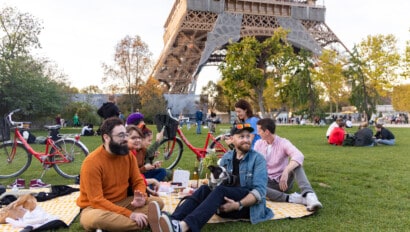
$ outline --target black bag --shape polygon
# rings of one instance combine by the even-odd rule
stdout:
[[[35,143],[36,139],[36,136],[28,130],[26,129],[20,129],[20,132],[29,144]]]
[[[345,139],[342,144],[344,146],[354,146],[355,142],[355,136],[350,134],[347,134]]]
[[[157,131],[160,132],[164,127],[164,136],[168,138],[174,138],[176,135],[179,124],[178,121],[175,120],[168,115],[164,114],[158,114],[154,116],[154,121],[157,127]]]
[[[10,140],[10,127],[6,119],[7,118],[1,118],[0,123],[0,142]]]

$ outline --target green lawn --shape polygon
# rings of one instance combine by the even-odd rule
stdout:
[[[277,134],[292,141],[305,155],[305,170],[311,183],[323,205],[322,209],[312,216],[299,219],[289,219],[270,221],[254,225],[244,222],[220,224],[211,224],[204,227],[203,231],[341,231],[410,231],[410,164],[410,128],[390,128],[396,137],[396,146],[358,147],[339,147],[328,145],[325,139],[325,134],[327,127],[301,126],[278,126]],[[67,180],[57,175],[54,170],[49,170],[43,178],[46,183],[57,184],[72,184],[73,180]],[[195,160],[193,154],[185,146],[184,155],[178,167],[193,170]],[[42,170],[34,159],[32,165],[22,176],[26,181],[39,176]],[[190,141],[195,145],[199,146],[203,144],[206,134],[196,135],[193,127],[188,131],[184,130]],[[81,139],[88,147],[90,151],[97,147],[101,142],[100,136],[93,137],[82,137]],[[77,219],[69,228],[60,231],[82,231]],[[13,179],[0,180],[4,184],[12,183]],[[226,129],[230,125],[218,125],[220,130]],[[71,133],[74,131],[66,128],[63,133]],[[348,132],[352,133],[358,128],[350,128]]]

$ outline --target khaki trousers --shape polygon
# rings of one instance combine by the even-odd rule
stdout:
[[[86,231],[95,231],[96,229],[100,229],[107,230],[111,232],[118,231],[137,231],[145,228],[140,227],[132,220],[130,218],[120,214],[105,210],[99,209],[95,209],[91,207],[86,208],[82,209],[80,217],[80,222]],[[133,200],[133,196],[130,196],[121,201],[115,203],[116,205],[124,207],[134,212],[142,213],[148,215],[148,206],[149,202],[154,201],[158,202],[161,210],[163,208],[164,204],[161,198],[157,197],[149,197],[145,205],[139,208],[136,208],[130,204]]]

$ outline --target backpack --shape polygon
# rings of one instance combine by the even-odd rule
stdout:
[[[347,134],[345,139],[344,140],[342,144],[344,146],[354,146],[355,142],[355,138],[356,139],[354,135],[348,134]]]

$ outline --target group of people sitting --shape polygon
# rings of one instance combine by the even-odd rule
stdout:
[[[111,231],[127,231],[145,229],[148,225],[153,232],[184,231],[199,231],[215,213],[222,217],[238,219],[247,219],[253,224],[271,219],[274,212],[266,206],[266,200],[295,203],[305,205],[307,210],[314,211],[322,207],[313,188],[309,182],[303,167],[304,156],[291,142],[276,135],[276,128],[275,121],[269,118],[261,119],[253,115],[251,105],[243,99],[235,103],[235,110],[238,116],[238,122],[231,127],[230,134],[226,139],[231,144],[233,149],[224,154],[219,163],[231,174],[237,176],[237,180],[233,186],[220,185],[212,189],[207,185],[200,186],[191,196],[187,198],[172,212],[162,212],[164,201],[148,190],[150,186],[154,186],[164,175],[159,164],[150,162],[150,157],[155,156],[155,143],[149,147],[149,141],[152,137],[152,133],[147,128],[135,123],[124,125],[118,117],[107,118],[101,125],[101,135],[103,144],[88,155],[82,165],[81,174],[80,196],[77,200],[77,205],[82,209],[80,218],[80,222],[87,231],[99,229]],[[288,193],[296,182],[300,189],[300,193]],[[151,136],[146,143],[140,141],[147,136]],[[161,138],[161,131],[156,137],[157,143]],[[145,175],[145,181],[141,173]]]
[[[389,130],[383,126],[384,125],[380,122],[375,125],[376,132],[373,136],[373,131],[369,127],[368,122],[362,122],[359,126],[358,131],[353,134],[348,134],[345,129],[346,125],[342,118],[338,118],[330,125],[326,133],[326,138],[328,139],[328,143],[332,145],[336,145],[361,146],[374,146],[378,144],[389,145],[395,145],[395,137],[393,133]]]

